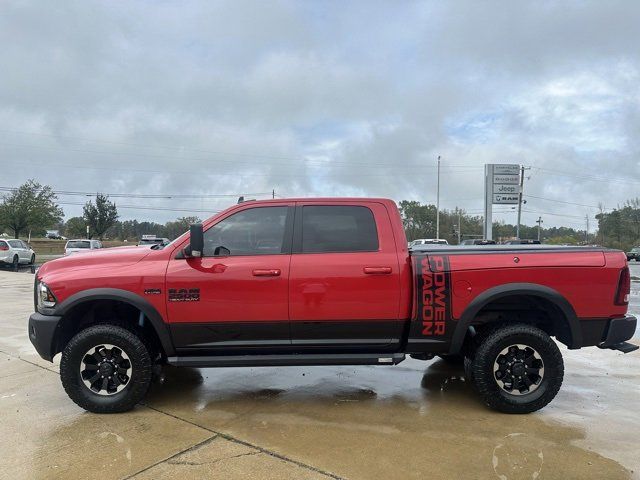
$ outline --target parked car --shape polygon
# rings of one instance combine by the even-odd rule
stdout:
[[[61,351],[60,374],[65,391],[81,408],[99,413],[128,411],[146,395],[155,371],[163,364],[193,367],[229,367],[307,365],[396,365],[409,355],[418,360],[464,358],[468,378],[487,406],[506,413],[528,413],[544,407],[555,397],[563,381],[564,362],[555,339],[572,349],[593,346],[627,353],[639,348],[627,342],[636,330],[637,318],[627,314],[630,288],[630,273],[624,252],[600,248],[541,246],[495,246],[485,249],[452,247],[410,252],[396,203],[385,199],[307,199],[262,200],[238,204],[197,225],[165,247],[152,250],[128,247],[58,259],[45,263],[36,274],[35,288],[36,310],[29,318],[28,335],[37,352],[48,362]]]
[[[34,265],[36,257],[35,253],[27,243],[18,239],[14,239],[10,240],[0,240],[0,263],[12,265],[15,269],[20,264],[25,264]]]
[[[151,248],[156,245],[161,245],[165,246],[171,242],[168,238],[151,237],[144,237],[140,239],[137,245],[141,247]]]
[[[496,241],[492,240],[482,239],[465,239],[459,244],[462,245],[495,245]]]
[[[448,241],[445,239],[416,239],[409,243],[409,247],[419,246],[422,245],[449,245]]]
[[[103,247],[101,241],[92,239],[74,239],[72,240],[68,240],[65,246],[65,256],[71,255],[75,253],[81,252],[85,252],[97,249],[102,249]]]
[[[541,244],[541,240],[531,239],[511,239],[513,240],[508,240],[502,243],[505,245],[536,245]]]
[[[637,261],[635,262],[640,261],[640,247],[633,247],[630,251],[626,253],[627,259],[629,261],[633,260]]]

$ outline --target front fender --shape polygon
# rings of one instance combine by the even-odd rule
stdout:
[[[167,356],[171,356],[175,355],[175,351],[171,335],[168,327],[163,318],[153,305],[141,296],[127,290],[108,288],[96,288],[82,291],[72,295],[55,307],[45,313],[62,317],[74,308],[84,303],[100,300],[109,300],[120,301],[131,305],[141,311],[151,323],[156,333]]]

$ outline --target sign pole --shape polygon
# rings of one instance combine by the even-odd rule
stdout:
[[[437,188],[436,211],[436,239],[440,238],[439,231],[440,233],[440,217],[439,213],[440,195],[440,155],[437,158]]]
[[[484,217],[484,230],[483,235],[485,240],[492,240],[492,215],[493,193],[494,164],[485,164],[485,194]]]

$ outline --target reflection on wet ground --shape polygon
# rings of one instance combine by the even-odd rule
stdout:
[[[166,384],[155,386],[147,402],[149,406],[228,435],[262,446],[346,478],[424,478],[427,471],[430,478],[536,478],[544,471],[546,478],[629,478],[631,473],[615,462],[587,449],[576,447],[573,442],[585,438],[584,429],[544,421],[539,414],[524,416],[509,416],[488,411],[473,393],[460,367],[453,367],[438,359],[428,364],[410,360],[396,367],[265,368],[224,370],[167,369]]]
[[[640,466],[638,431],[640,424],[640,352],[625,355],[591,348],[577,351],[562,350],[566,364],[565,382],[557,398],[541,412],[521,417],[490,412],[479,400],[460,368],[438,360],[423,362],[411,359],[393,367],[301,367],[214,369],[165,368],[165,383],[153,385],[145,404],[123,415],[94,415],[82,411],[68,399],[58,380],[57,367],[38,358],[26,337],[25,320],[32,308],[32,275],[0,271],[0,288],[9,299],[0,317],[0,478],[86,478],[89,471],[103,478],[223,478],[298,479],[333,478],[370,479],[374,478],[581,479],[612,479],[637,477]],[[632,308],[640,309],[640,295],[632,296]]]

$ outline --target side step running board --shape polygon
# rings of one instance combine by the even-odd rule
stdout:
[[[391,354],[302,354],[276,355],[199,356],[178,356],[168,357],[167,361],[170,365],[192,367],[244,367],[267,366],[301,366],[324,365],[396,365],[405,359],[405,355],[401,352]]]
[[[613,345],[600,347],[602,348],[606,348],[620,351],[624,353],[629,353],[634,351],[640,348],[639,346],[632,344],[628,342],[621,342]]]

